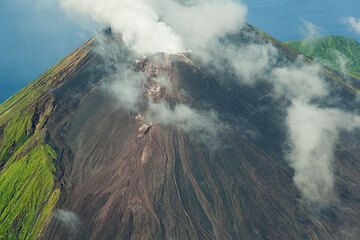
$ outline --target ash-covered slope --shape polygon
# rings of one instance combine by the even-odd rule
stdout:
[[[25,149],[7,151],[10,158],[2,169],[1,176],[17,161],[24,161],[13,154],[22,155],[40,143],[50,147],[54,153],[54,189],[61,192],[49,212],[54,211],[52,219],[48,214],[40,239],[359,239],[360,210],[359,139],[355,133],[341,134],[335,153],[336,200],[323,206],[303,200],[300,192],[293,182],[294,172],[287,162],[284,151],[289,147],[287,142],[286,115],[283,101],[272,96],[273,86],[266,73],[253,85],[238,84],[237,76],[228,72],[203,66],[189,54],[170,54],[160,53],[141,59],[134,68],[146,77],[142,94],[145,100],[136,108],[128,109],[106,91],[106,60],[94,50],[95,42],[82,47],[86,54],[78,64],[71,60],[59,72],[56,83],[42,92],[35,103],[23,108],[25,112],[35,107],[39,113],[48,112],[46,120],[34,130],[43,132],[43,137]],[[345,82],[341,75],[334,71],[325,69],[321,73],[331,86],[331,95],[339,97],[338,101],[320,103],[327,106],[339,106],[350,111],[358,107],[354,101],[356,89]],[[255,41],[272,44],[278,51],[278,64],[286,65],[297,61],[297,53],[247,25],[240,36],[241,41]],[[14,230],[14,234],[22,233],[20,217]],[[47,98],[51,111],[39,104],[43,98]],[[158,76],[167,76],[171,86],[160,81]],[[21,99],[8,108],[15,109],[24,103]],[[68,68],[74,70],[62,74]]]

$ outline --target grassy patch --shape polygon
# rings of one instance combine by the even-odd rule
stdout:
[[[45,224],[50,215],[59,195],[59,190],[54,188],[54,176],[55,168],[53,162],[56,156],[55,152],[47,145],[39,145],[34,148],[15,162],[6,167],[0,176],[0,224],[0,239],[36,239],[45,226]]]
[[[28,137],[32,122],[31,119],[33,115],[27,112],[23,114],[18,114],[11,119],[8,123],[6,123],[2,139],[0,141],[0,166],[5,164],[6,162],[18,148],[24,144],[28,138]]]
[[[35,106],[48,90],[56,76],[54,74],[59,70],[57,65],[4,103],[0,105],[0,125],[2,129],[2,135],[0,141],[0,165],[2,169],[0,173],[0,239],[37,239],[51,217],[53,209],[59,197],[60,190],[54,187],[55,183],[54,177],[55,169],[54,160],[56,155],[50,146],[43,143],[44,131],[43,127],[45,120],[52,113],[52,104],[49,102],[43,105],[39,119],[35,122],[37,126],[33,126],[33,118],[35,114],[38,114]]]
[[[0,105],[0,239],[37,239],[51,218],[53,209],[56,205],[61,192],[55,185],[55,166],[54,161],[56,154],[50,146],[44,143],[44,139],[47,119],[52,115],[52,99],[51,92],[82,65],[91,48],[94,38],[68,56],[37,79],[24,88],[15,95]]]
[[[0,174],[0,239],[37,239],[51,217],[53,209],[60,194],[60,190],[54,187],[55,182],[54,178],[55,168],[54,161],[56,154],[50,146],[43,143],[45,130],[43,128],[45,120],[52,112],[52,104],[47,104],[44,108],[40,117],[34,127],[32,119],[35,113],[31,108],[16,114],[5,124],[2,140],[0,142],[0,161],[3,163],[4,167]]]

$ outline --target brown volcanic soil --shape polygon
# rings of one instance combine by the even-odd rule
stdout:
[[[196,140],[196,136],[170,126],[166,126],[156,123],[138,136],[143,122],[135,118],[138,113],[130,113],[118,106],[117,102],[102,89],[100,81],[106,72],[98,71],[105,62],[91,50],[92,45],[87,45],[88,52],[81,65],[63,81],[52,93],[54,100],[54,112],[47,125],[48,141],[59,154],[57,161],[57,178],[63,192],[57,208],[70,210],[78,215],[81,223],[74,232],[54,217],[41,238],[46,239],[360,239],[360,191],[359,137],[344,136],[337,149],[336,167],[338,202],[320,210],[317,206],[301,203],[300,194],[292,182],[293,172],[285,161],[283,151],[286,147],[286,130],[283,125],[285,116],[283,107],[269,96],[272,87],[265,83],[252,87],[240,86],[230,81],[218,81],[220,77],[226,79],[234,76],[224,76],[198,67],[183,55],[171,55],[157,54],[138,63],[138,69],[148,74],[152,73],[156,67],[170,75],[176,89],[183,89],[188,93],[185,97],[176,90],[172,95],[164,93],[154,97],[158,101],[163,98],[173,101],[188,104],[198,109],[215,109],[228,127],[221,133],[214,149]],[[286,61],[294,61],[297,55],[292,51],[279,48]],[[348,100],[354,97],[351,93],[339,86],[335,93]],[[344,103],[348,109],[356,108],[349,103]],[[143,116],[147,110],[145,106],[140,112]]]

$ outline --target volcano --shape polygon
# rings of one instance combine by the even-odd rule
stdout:
[[[294,171],[288,164],[284,150],[289,148],[287,141],[286,116],[281,100],[272,97],[273,85],[266,74],[253,85],[238,85],[236,75],[203,65],[189,53],[170,54],[158,53],[143,58],[132,64],[135,71],[146,77],[143,87],[142,97],[146,100],[135,110],[120,106],[117,99],[104,90],[104,80],[108,74],[106,60],[96,49],[98,42],[94,37],[28,86],[0,106],[0,239],[239,239],[360,239],[360,139],[358,133],[342,133],[335,151],[336,201],[320,207],[315,203],[306,203],[293,181]],[[349,111],[357,109],[357,80],[324,66],[321,71],[323,77],[332,88],[331,93],[338,101],[321,103],[330,106],[335,104]],[[165,100],[171,114],[176,115],[175,105],[186,106],[200,113],[216,112],[210,123],[201,118],[201,114],[195,115],[196,126],[193,130],[186,127],[190,120],[183,120],[183,128],[157,119],[159,112],[151,113],[150,105],[160,106]],[[254,41],[272,45],[278,52],[279,64],[295,63],[301,54],[249,25],[245,25],[236,42]],[[157,80],[158,75],[168,75],[172,88],[168,89]],[[112,41],[111,32],[105,36],[109,45]],[[121,44],[112,51],[122,51]],[[304,61],[311,62],[309,58],[303,57]]]

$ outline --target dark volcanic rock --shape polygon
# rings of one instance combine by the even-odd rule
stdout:
[[[104,61],[92,51],[84,60],[80,68],[65,79],[53,91],[54,105],[53,114],[46,125],[49,143],[58,152],[57,175],[62,192],[57,208],[66,209],[77,214],[80,223],[75,232],[54,217],[42,237],[48,239],[289,239],[360,239],[360,201],[359,148],[358,139],[353,136],[344,137],[337,152],[336,172],[339,194],[339,202],[320,211],[309,205],[301,203],[300,194],[292,182],[293,172],[284,159],[286,132],[284,126],[285,112],[269,95],[272,86],[263,82],[251,87],[238,85],[232,81],[221,82],[218,78],[234,78],[214,73],[201,67],[189,60],[190,56],[158,54],[147,58],[138,63],[137,69],[149,75],[157,68],[171,76],[175,91],[170,94],[160,91],[154,100],[166,99],[175,103],[185,103],[202,110],[214,109],[218,112],[221,119],[228,127],[219,136],[217,147],[213,149],[196,140],[196,136],[170,126],[155,123],[145,129],[141,120],[137,119],[136,115],[118,106],[117,102],[103,90],[101,81],[106,73],[98,70]],[[286,61],[295,61],[297,54],[276,42],[275,44]],[[350,99],[354,96],[348,89],[340,86],[337,94]],[[145,106],[139,113],[144,116],[147,110]],[[349,109],[356,108],[350,104],[346,103]],[[184,89],[186,96],[177,90]]]

